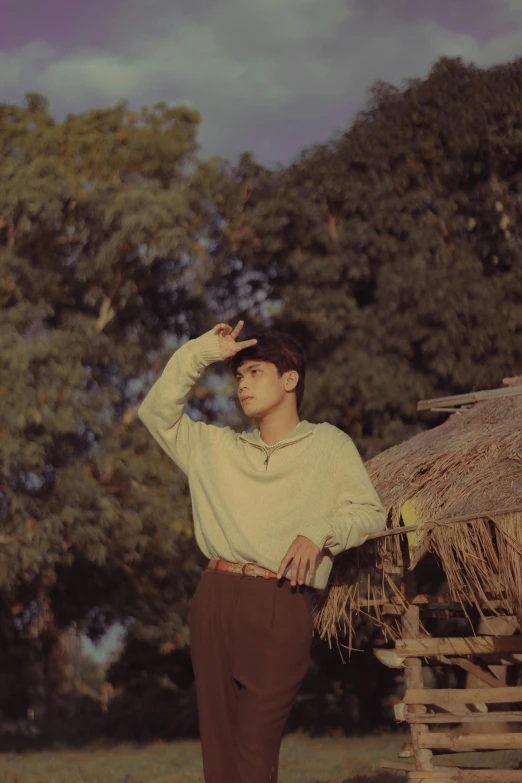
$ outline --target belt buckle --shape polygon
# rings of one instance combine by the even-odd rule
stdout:
[[[257,565],[249,562],[244,564],[241,570],[242,575],[245,576],[251,576],[255,578],[257,577],[257,574],[247,574],[246,571],[247,566],[251,566],[255,567]]]

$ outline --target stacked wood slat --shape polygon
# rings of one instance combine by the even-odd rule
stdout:
[[[489,732],[458,734],[449,729],[438,729],[439,724],[476,724],[478,732],[487,724],[503,723],[516,724],[522,722],[522,710],[507,710],[508,704],[522,703],[522,686],[505,686],[465,656],[481,656],[481,660],[498,659],[508,662],[520,663],[522,652],[522,635],[431,638],[421,633],[419,606],[412,603],[402,618],[402,638],[396,641],[394,650],[374,650],[377,657],[387,665],[404,667],[406,689],[402,700],[395,709],[397,719],[408,723],[411,734],[411,761],[381,762],[382,768],[407,770],[409,783],[522,783],[522,770],[476,769],[436,766],[433,761],[433,751],[457,753],[522,749],[522,734],[512,730],[504,733]],[[423,661],[459,665],[477,675],[484,675],[485,687],[471,688],[424,688],[422,666]],[[487,705],[506,705],[504,710],[490,712]],[[462,715],[462,709],[469,710]]]

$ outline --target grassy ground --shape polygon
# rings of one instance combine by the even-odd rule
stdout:
[[[0,754],[0,783],[203,783],[200,747],[198,741],[178,741],[170,743],[157,742],[143,747],[124,745],[113,747],[94,747],[81,751],[64,750],[18,754],[8,753]],[[296,734],[285,737],[281,751],[279,783],[405,783],[406,773],[385,772],[379,769],[380,759],[396,760],[400,747],[408,737],[401,734],[373,736],[362,738],[328,738],[314,739]],[[437,756],[435,765],[510,768],[515,768],[522,759],[522,751],[502,751],[496,752]]]
[[[171,743],[155,743],[146,747],[136,748],[128,745],[111,748],[94,748],[81,752],[66,751],[0,755],[0,782],[5,783],[203,783],[199,743],[195,741],[178,741]],[[335,738],[313,739],[299,735],[291,735],[284,738],[280,760],[279,783],[393,783],[403,783],[405,775],[379,771],[380,758],[396,759],[398,751],[405,739],[399,735],[375,736],[364,738]]]

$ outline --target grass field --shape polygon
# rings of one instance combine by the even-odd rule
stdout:
[[[203,783],[200,747],[198,741],[177,741],[171,742],[158,742],[139,747],[130,745],[106,746],[93,746],[81,751],[69,750],[22,753],[0,753],[0,783]],[[406,773],[395,773],[379,770],[380,759],[397,760],[398,751],[409,735],[401,734],[371,735],[363,738],[312,738],[297,734],[286,736],[281,749],[279,783],[405,783]],[[522,751],[500,751],[436,756],[435,765],[508,768],[515,768],[522,759]]]
[[[96,747],[78,752],[69,750],[21,754],[0,754],[0,783],[203,783],[199,743],[195,741],[177,741],[170,743],[156,743],[140,748],[127,745],[108,748]],[[396,759],[398,751],[405,739],[400,735],[373,736],[364,738],[329,738],[313,739],[300,735],[289,735],[284,739],[280,759],[279,783],[403,783],[405,775],[379,771],[380,758]]]

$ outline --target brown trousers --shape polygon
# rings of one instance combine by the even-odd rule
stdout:
[[[213,571],[205,571],[193,598],[190,617],[191,655],[195,674],[205,783],[276,783],[281,739],[288,715],[308,667],[313,630],[310,588],[292,588],[287,580],[264,579]]]

